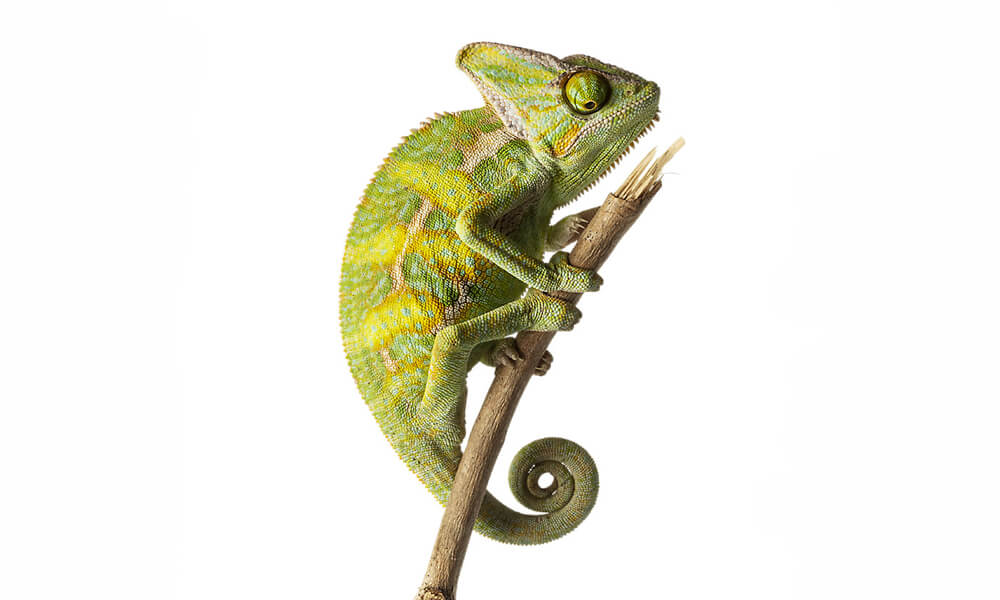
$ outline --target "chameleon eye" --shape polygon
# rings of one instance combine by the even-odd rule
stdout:
[[[605,104],[611,93],[610,85],[602,75],[592,71],[582,71],[572,75],[566,82],[563,90],[565,99],[573,111],[582,114],[590,114],[598,110]]]

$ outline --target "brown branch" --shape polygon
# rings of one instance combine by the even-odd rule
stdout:
[[[417,600],[454,600],[457,581],[476,518],[485,494],[489,477],[494,466],[518,402],[536,366],[555,333],[527,331],[517,335],[517,344],[524,358],[511,367],[499,367],[473,427],[456,475],[450,497]],[[663,167],[685,143],[680,137],[662,156],[653,161],[655,150],[645,157],[617,191],[609,195],[580,236],[569,257],[570,265],[595,271],[605,262],[617,244],[660,188],[660,174]],[[582,294],[557,291],[549,295],[574,303],[579,300]]]

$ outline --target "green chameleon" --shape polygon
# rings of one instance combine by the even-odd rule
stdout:
[[[575,240],[587,224],[589,211],[550,224],[554,210],[570,202],[608,171],[657,118],[659,87],[631,73],[582,54],[561,58],[527,49],[493,43],[473,43],[462,48],[456,64],[471,77],[486,101],[485,107],[437,116],[411,132],[390,154],[365,191],[349,232],[342,268],[340,316],[345,349],[356,384],[384,434],[401,458],[443,505],[448,499],[461,455],[465,426],[466,374],[474,364],[509,365],[521,358],[512,335],[524,330],[569,331],[581,317],[577,308],[541,292],[556,290],[582,292],[598,290],[602,280],[596,273],[571,266],[564,251],[543,262],[543,252],[559,250]],[[593,508],[598,489],[597,467],[584,449],[565,439],[549,438],[530,443],[516,455],[510,470],[510,484],[515,497],[528,508],[545,514],[521,514],[487,494],[475,524],[476,531],[502,542],[537,545],[558,538],[575,528]],[[534,371],[542,375],[551,364],[548,353]],[[545,488],[539,485],[539,475],[548,472],[555,480]]]

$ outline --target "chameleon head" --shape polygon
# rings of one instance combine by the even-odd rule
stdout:
[[[641,134],[651,126],[657,115],[659,96],[659,86],[627,71],[585,55],[575,55],[560,59],[551,55],[513,46],[482,42],[467,45],[458,52],[457,63],[473,80],[489,106],[494,110],[509,131],[529,144],[537,157],[552,170],[557,197],[562,201],[570,201],[609,170]]]

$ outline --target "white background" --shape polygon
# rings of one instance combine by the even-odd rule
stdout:
[[[662,85],[661,123],[623,164],[629,169],[648,148],[687,137],[658,198],[607,265],[603,290],[582,300],[582,325],[555,338],[553,371],[527,388],[490,489],[512,503],[503,472],[518,447],[545,434],[569,437],[588,447],[601,468],[602,490],[596,509],[579,531],[544,547],[515,548],[474,536],[459,589],[462,599],[525,597],[719,599],[1000,598],[1000,381],[1000,333],[997,31],[987,3],[678,2],[464,3],[451,4],[234,2],[5,2],[0,17],[0,595],[4,599],[248,599],[411,598],[423,573],[442,510],[395,456],[353,386],[342,353],[337,321],[338,271],[349,221],[368,178],[400,136],[434,112],[482,105],[473,85],[453,66],[455,51],[467,41],[502,41],[558,54],[587,53],[634,71]],[[597,204],[624,175],[619,170],[573,209]],[[491,373],[477,368],[470,397],[481,398]]]

